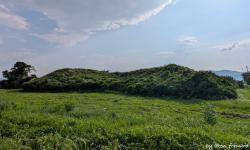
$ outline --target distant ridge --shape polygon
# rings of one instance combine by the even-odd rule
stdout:
[[[242,75],[241,76],[242,72],[235,71],[229,70],[220,70],[218,71],[213,71],[216,75],[221,76],[228,76],[232,77],[236,80],[240,81],[243,80]]]

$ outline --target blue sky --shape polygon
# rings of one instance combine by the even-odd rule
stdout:
[[[186,66],[199,70],[217,70],[224,69],[239,70],[243,67],[250,64],[250,1],[242,0],[154,0],[128,0],[124,1],[112,0],[108,2],[101,0],[73,0],[75,1],[62,0],[59,2],[55,0],[0,0],[0,71],[8,69],[17,61],[24,61],[35,66],[37,70],[37,74],[42,75],[59,68],[72,67],[89,68],[101,70],[120,71],[127,71],[141,68],[159,66],[171,63],[174,63]]]

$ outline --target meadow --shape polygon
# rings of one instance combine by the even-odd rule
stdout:
[[[153,97],[133,96],[116,92],[86,92],[82,93],[78,92],[56,93],[23,92],[16,90],[0,90],[0,149],[56,149],[60,150],[81,149],[181,149],[206,149],[208,145],[214,145],[219,144],[230,145],[250,144],[250,87],[238,90],[239,99],[211,101],[198,99],[184,100],[164,97],[160,98]],[[216,123],[210,125],[204,118],[204,108],[208,106],[213,106],[215,111]]]

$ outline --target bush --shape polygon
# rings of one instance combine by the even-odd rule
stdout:
[[[203,116],[205,121],[209,124],[214,125],[217,123],[216,113],[214,109],[214,106],[212,105],[206,105],[204,108]]]
[[[232,78],[219,77],[214,74],[215,73],[203,71],[201,72],[197,72],[187,83],[185,87],[186,87],[187,94],[190,93],[192,93],[190,97],[193,97],[205,99],[233,99],[237,98],[237,93],[235,89],[238,87],[236,86],[238,86],[236,81],[231,79]]]

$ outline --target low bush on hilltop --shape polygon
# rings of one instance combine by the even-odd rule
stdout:
[[[231,78],[225,77],[220,77],[211,72],[198,72],[186,67],[171,64],[166,66],[147,69],[142,69],[134,71],[122,73],[110,73],[106,71],[98,71],[86,69],[62,69],[51,73],[41,78],[35,79],[24,84],[23,88],[27,91],[97,91],[101,91],[108,90],[125,92],[130,94],[134,94],[154,96],[168,96],[182,98],[192,98],[215,99],[237,98],[236,88],[238,87],[237,82]]]

